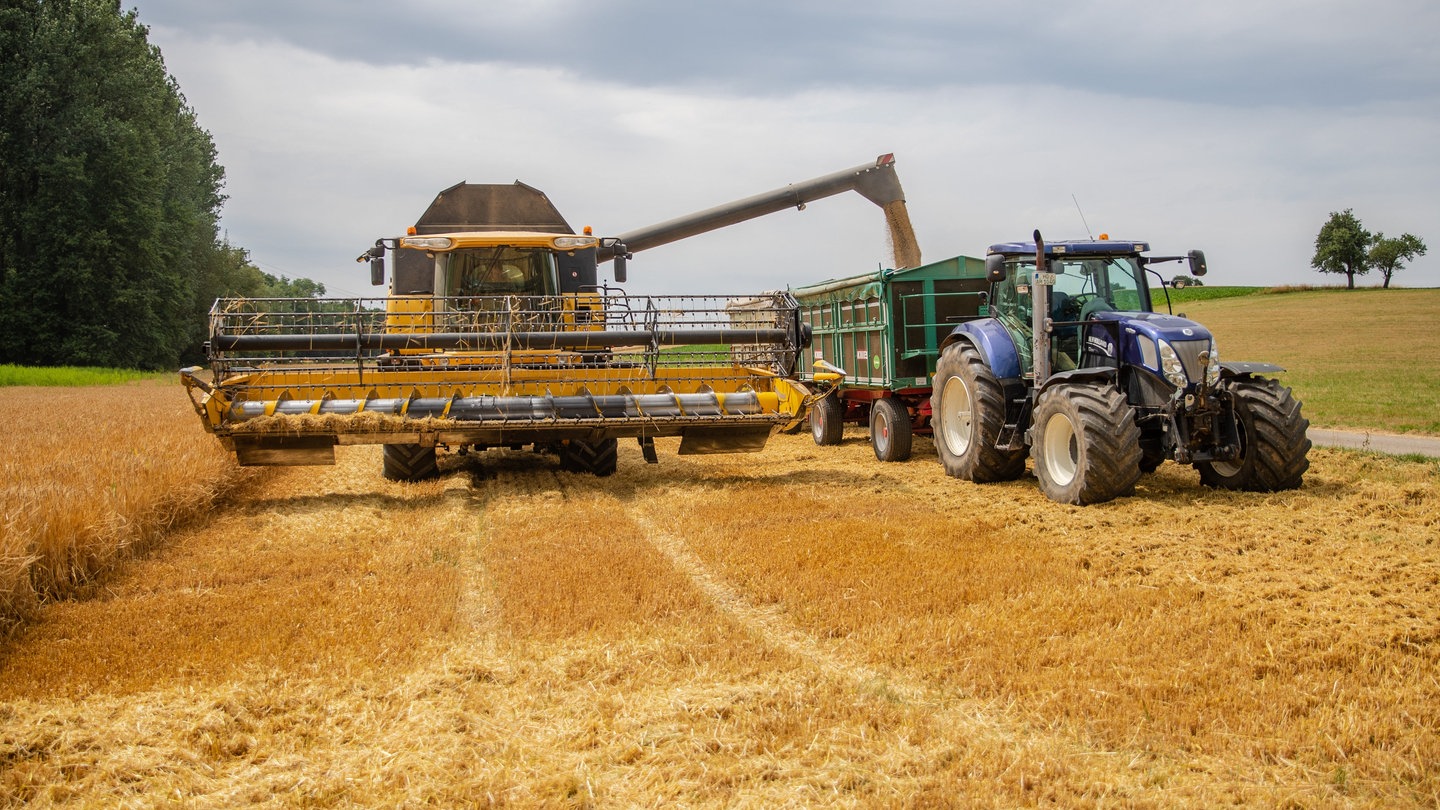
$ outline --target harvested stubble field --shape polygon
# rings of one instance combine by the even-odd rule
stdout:
[[[1271,496],[1204,491],[1193,471],[1167,463],[1129,498],[1087,509],[1053,505],[1028,480],[984,488],[947,479],[924,440],[909,463],[880,465],[856,429],[840,448],[816,448],[807,435],[780,436],[759,456],[678,457],[665,441],[657,467],[623,444],[618,475],[605,479],[561,473],[547,459],[522,452],[446,458],[443,478],[414,486],[383,481],[376,447],[341,448],[337,467],[268,470],[245,478],[210,511],[162,509],[146,547],[77,597],[48,602],[0,647],[0,802],[41,806],[877,806],[1216,806],[1434,806],[1440,788],[1440,467],[1317,448],[1303,490]],[[7,443],[5,549],[28,527],[20,512],[85,528],[109,490],[230,481],[232,476],[175,385],[113,388],[0,390],[4,420],[32,430]],[[124,414],[142,407],[144,428],[103,439],[80,413]],[[145,484],[143,470],[167,467],[184,473]]]

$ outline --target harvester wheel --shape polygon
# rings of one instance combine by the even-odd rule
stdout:
[[[840,444],[843,436],[843,405],[837,391],[814,401],[810,411],[810,422],[812,435],[815,443],[822,446]]]
[[[573,472],[587,473],[602,477],[614,474],[617,468],[617,439],[611,438],[594,442],[575,440],[562,443],[556,447],[559,456],[562,469]]]
[[[417,481],[433,477],[439,474],[435,447],[412,444],[384,444],[383,449],[383,461],[382,474],[386,479],[398,481]]]
[[[1005,421],[1005,406],[1003,389],[977,350],[970,343],[959,342],[946,347],[938,361],[931,398],[932,422],[937,453],[948,475],[979,483],[1015,480],[1025,472],[1025,455],[1023,450],[1016,451],[996,449],[996,443]]]
[[[1131,493],[1141,474],[1140,433],[1133,410],[1121,392],[1108,382],[1089,384],[1059,384],[1043,391],[1034,409],[1031,452],[1040,490],[1053,501],[1077,505],[1100,503]]]
[[[1241,446],[1241,458],[1228,462],[1204,462],[1195,464],[1204,485],[1227,489],[1254,491],[1275,491],[1299,488],[1308,466],[1308,451],[1312,444],[1307,437],[1308,421],[1301,415],[1301,403],[1294,399],[1291,390],[1270,379],[1256,378],[1235,380],[1226,383],[1233,397]]]
[[[912,426],[910,413],[902,401],[892,398],[884,398],[873,401],[871,408],[870,428],[871,442],[877,459],[884,462],[900,462],[910,458],[912,449]]]

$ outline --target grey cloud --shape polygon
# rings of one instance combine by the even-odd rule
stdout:
[[[191,33],[230,39],[279,40],[338,58],[381,64],[422,64],[430,61],[489,62],[564,69],[587,80],[653,87],[708,87],[752,95],[784,94],[809,87],[844,86],[873,88],[951,85],[1037,84],[1131,97],[1168,99],[1233,106],[1273,105],[1329,107],[1391,99],[1433,104],[1440,100],[1440,54],[1427,43],[1428,32],[1440,29],[1440,7],[1418,2],[1264,4],[1219,2],[1187,5],[1102,1],[1063,4],[794,2],[681,3],[668,0],[528,4],[529,13],[487,9],[488,3],[434,2],[398,7],[379,1],[196,3],[179,0],[142,0],[138,6],[142,23],[183,27]]]

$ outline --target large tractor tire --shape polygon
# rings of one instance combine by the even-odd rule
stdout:
[[[840,444],[843,436],[843,415],[844,405],[839,397],[839,393],[835,392],[816,400],[811,407],[809,416],[812,435],[815,443],[822,446]]]
[[[611,438],[594,442],[573,440],[559,444],[556,448],[562,469],[567,471],[592,474],[601,477],[612,475],[616,472],[618,460],[617,439]]]
[[[901,462],[909,459],[912,452],[912,421],[907,407],[899,400],[891,398],[884,398],[873,401],[871,408],[870,425],[871,443],[877,459],[883,462]]]
[[[439,474],[436,451],[435,447],[410,444],[384,444],[383,449],[383,462],[382,473],[384,478],[396,481],[418,481],[434,477]]]
[[[1034,409],[1031,455],[1041,491],[1053,501],[1077,505],[1100,503],[1131,493],[1141,474],[1140,430],[1136,423],[1134,411],[1121,392],[1108,382],[1097,383],[1058,384],[1042,392]]]
[[[1025,472],[1025,451],[999,450],[995,445],[1005,421],[1005,406],[1003,389],[977,350],[969,343],[957,342],[947,347],[938,360],[931,400],[933,434],[938,455],[948,475],[980,483],[1015,480]]]
[[[1308,422],[1301,414],[1301,403],[1293,398],[1291,390],[1270,379],[1252,378],[1226,382],[1234,401],[1241,446],[1241,458],[1230,462],[1203,462],[1195,464],[1204,485],[1225,489],[1255,491],[1278,491],[1298,488],[1308,467],[1308,452],[1312,444],[1307,436]]]

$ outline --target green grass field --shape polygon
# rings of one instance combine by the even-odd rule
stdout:
[[[66,387],[119,384],[143,380],[177,379],[173,372],[150,372],[131,370],[88,367],[31,367],[12,365],[0,365],[0,387],[13,386],[33,386]]]
[[[1297,289],[1213,288],[1194,288],[1207,297],[1190,298],[1191,289],[1182,290],[1174,310],[1208,327],[1215,334],[1221,359],[1232,361],[1264,361],[1284,366],[1288,372],[1277,376],[1303,401],[1304,413],[1314,426],[1440,435],[1440,307],[1440,289]],[[1227,297],[1220,290],[1249,289],[1253,293]]]

